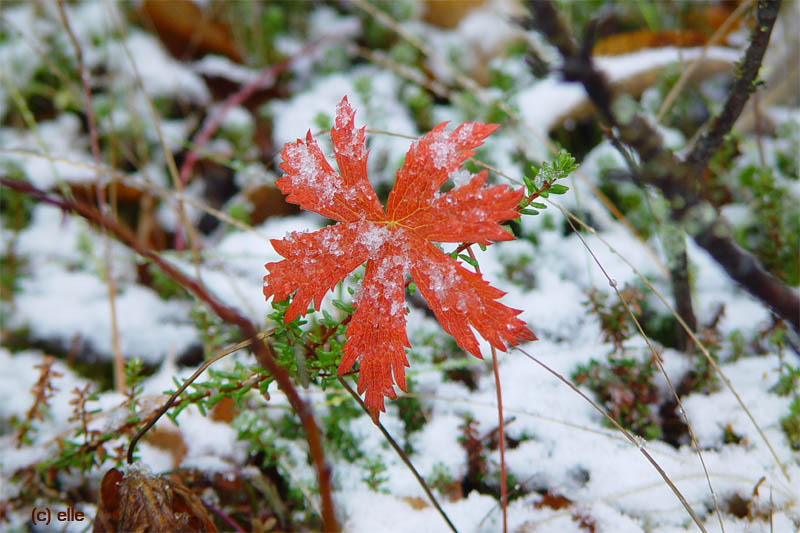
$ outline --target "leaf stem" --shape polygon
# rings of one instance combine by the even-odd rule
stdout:
[[[424,479],[419,473],[404,451],[380,422],[379,420],[373,419],[379,429],[392,447],[398,454],[403,462],[408,467],[423,489],[433,505],[448,525],[451,531],[457,533],[457,529],[447,515],[440,505]],[[347,391],[356,401],[365,413],[372,417],[371,413],[361,398],[346,381],[342,376],[338,376],[338,380]]]

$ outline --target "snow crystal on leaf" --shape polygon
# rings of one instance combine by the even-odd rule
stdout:
[[[450,174],[449,177],[454,182],[454,188],[459,188],[468,183],[474,176],[472,173],[465,169],[458,169]]]
[[[445,168],[452,164],[454,157],[458,155],[458,146],[452,142],[449,134],[445,132],[439,132],[435,137],[433,143],[429,146],[432,153],[432,160],[433,166],[437,169]]]
[[[452,288],[458,284],[458,276],[456,272],[455,267],[450,264],[442,265],[431,262],[426,264],[427,274],[430,278],[431,284],[431,288],[439,299],[443,300],[447,299]]]
[[[322,245],[325,252],[336,257],[342,256],[345,252],[342,247],[342,235],[337,232],[327,232],[322,237]]]
[[[342,187],[337,178],[334,174],[323,169],[307,145],[299,142],[295,144],[287,145],[285,149],[287,158],[297,165],[297,174],[292,176],[295,183],[309,188],[317,195],[321,204],[325,206],[331,206],[335,194],[342,194]]]
[[[366,222],[364,225],[362,232],[359,236],[357,242],[367,248],[371,257],[375,256],[386,241],[392,237],[392,231],[388,229],[385,225]]]
[[[462,144],[466,143],[473,134],[475,123],[473,122],[468,122],[463,124],[458,128],[457,135],[457,141]]]

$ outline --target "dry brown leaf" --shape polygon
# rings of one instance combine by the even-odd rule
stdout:
[[[669,30],[657,31],[642,30],[617,34],[598,40],[593,49],[593,55],[610,56],[630,53],[644,49],[657,48],[670,46],[681,47],[695,47],[702,46],[707,42],[708,38],[698,31],[690,30]]]
[[[242,58],[232,38],[227,25],[210,19],[190,0],[146,0],[138,11],[145,20],[153,25],[159,37],[173,56],[180,58],[186,56],[197,58],[209,53],[223,55],[236,62],[241,62]]]
[[[428,0],[424,2],[425,9],[424,16],[425,21],[438,27],[451,29],[456,27],[460,22],[470,11],[483,4],[484,0]]]
[[[98,509],[93,529],[94,533],[119,531],[134,532],[163,531],[196,531],[217,532],[216,528],[199,498],[192,492],[176,477],[167,477],[144,472],[134,466],[128,469],[125,474],[116,469],[109,470],[102,479],[98,501]]]

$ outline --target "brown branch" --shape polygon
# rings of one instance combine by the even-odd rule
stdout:
[[[691,153],[687,158],[687,163],[691,166],[693,173],[697,175],[704,170],[713,154],[718,150],[722,143],[725,135],[730,132],[750,96],[755,91],[758,72],[761,66],[764,55],[769,42],[771,33],[781,5],[781,0],[759,0],[756,15],[756,22],[750,37],[750,43],[743,59],[737,67],[735,80],[721,113],[714,121],[710,129],[697,143]]]
[[[309,405],[300,397],[287,372],[279,365],[271,344],[258,341],[258,332],[251,322],[235,309],[226,305],[215,298],[196,280],[188,276],[139,241],[134,234],[113,219],[100,213],[97,209],[84,203],[53,196],[24,181],[0,177],[0,185],[28,195],[40,201],[79,215],[107,230],[119,240],[142,256],[154,262],[165,273],[200,300],[210,307],[222,320],[238,327],[245,338],[252,341],[252,349],[259,363],[272,374],[279,387],[284,393],[303,424],[317,476],[322,506],[322,517],[324,531],[338,531],[339,527],[335,517],[331,495],[331,470],[326,464],[319,431]]]
[[[580,82],[603,119],[611,126],[616,127],[621,140],[636,150],[642,163],[641,174],[642,180],[659,188],[671,206],[672,215],[694,239],[696,243],[704,249],[722,266],[726,273],[752,295],[789,323],[795,331],[800,332],[800,295],[764,270],[752,255],[733,242],[728,224],[702,199],[698,174],[704,170],[708,160],[719,147],[725,134],[729,132],[753,89],[755,81],[780,5],[780,0],[762,0],[758,1],[757,21],[735,83],[719,117],[715,120],[709,132],[697,145],[686,161],[682,161],[665,148],[659,132],[641,116],[636,114],[624,123],[612,111],[613,91],[602,73],[595,68],[587,51],[591,44],[588,40],[582,48],[573,41],[563,21],[549,0],[530,0],[528,5],[534,16],[532,23],[562,54],[564,62],[562,72],[566,80]]]

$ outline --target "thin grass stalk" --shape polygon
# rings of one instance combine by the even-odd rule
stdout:
[[[698,455],[711,495],[716,515],[717,515],[721,530],[724,533],[725,529],[718,502],[702,452],[697,442],[692,426],[684,409],[680,398],[663,366],[661,358],[649,338],[645,333],[639,321],[628,303],[619,290],[616,281],[612,279],[590,247],[573,223],[571,219],[562,212],[574,233],[576,234],[615,292],[618,298],[622,303],[631,319],[634,323],[640,336],[644,339],[660,371],[664,377],[688,429],[692,446]]]
[[[409,469],[422,487],[432,504],[448,526],[451,531],[457,533],[457,529],[441,506],[424,479],[410,460],[408,456],[378,419],[373,420],[383,435],[404,463]],[[367,415],[372,416],[369,410],[359,395],[347,382],[343,376],[337,376],[338,380],[346,390],[355,400]]]
[[[707,349],[672,307],[658,289],[626,258],[621,254],[592,227],[584,222],[578,217],[550,200],[551,204],[556,206],[605,244],[612,252],[623,260],[650,289],[675,318],[704,356],[706,360],[725,384],[742,408],[769,450],[774,460],[788,482],[792,482],[788,472],[758,423],[737,392],[730,380],[710,354]]]
[[[699,518],[683,495],[665,472],[645,448],[643,443],[640,439],[633,435],[617,422],[611,415],[563,376],[535,357],[522,348],[518,347],[514,348],[539,365],[579,395],[608,420],[638,449],[656,470],[681,503],[684,508],[698,527],[704,533],[708,533]]]

